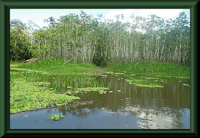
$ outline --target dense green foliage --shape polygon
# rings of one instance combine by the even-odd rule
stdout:
[[[11,26],[10,31],[11,40],[10,38],[11,55],[10,56],[12,60],[22,60],[33,57],[42,58],[46,58],[55,57],[53,58],[63,57],[65,62],[71,59],[75,63],[79,62],[86,63],[94,63],[99,66],[109,65],[113,63],[124,61],[124,62],[143,61],[150,61],[169,62],[186,66],[190,66],[190,23],[185,13],[181,12],[175,20],[169,19],[170,20],[165,20],[155,15],[149,15],[147,18],[143,17],[137,17],[131,16],[133,22],[122,23],[123,15],[117,15],[117,21],[107,20],[101,21],[98,19],[86,14],[85,12],[81,11],[80,15],[72,14],[73,13],[61,17],[56,21],[52,16],[44,20],[49,26],[37,29],[38,26],[31,21],[26,25],[17,20],[9,22]]]
[[[31,47],[31,43],[29,43],[28,39],[25,37],[27,37],[25,31],[25,24],[24,24],[19,20],[12,20],[10,23],[10,59],[13,60],[18,60],[27,59],[31,57],[31,50],[30,52]]]

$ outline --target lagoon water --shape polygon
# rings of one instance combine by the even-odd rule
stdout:
[[[125,79],[129,77],[128,73],[127,76],[121,75],[117,75],[100,76],[96,78],[101,80],[104,84],[108,85],[111,80],[110,90],[114,91],[111,94],[109,91],[105,94],[100,94],[97,92],[82,92],[76,95],[81,98],[79,101],[87,101],[94,100],[93,104],[85,105],[74,107],[60,107],[35,111],[32,111],[13,114],[10,115],[10,129],[190,129],[190,87],[183,85],[184,84],[190,84],[190,80],[186,80],[175,78],[159,78],[158,83],[165,87],[161,88],[155,88],[139,87],[128,83]],[[57,121],[53,121],[48,119],[51,114],[62,114],[66,117]],[[138,74],[137,77],[143,78],[145,77]],[[116,90],[122,90],[120,92]]]

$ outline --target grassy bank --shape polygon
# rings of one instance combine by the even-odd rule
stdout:
[[[190,68],[179,65],[173,64],[174,63],[163,62],[165,63],[159,62],[152,62],[152,63],[149,61],[139,61],[141,62],[136,62],[128,63],[120,62],[113,64],[106,68],[105,69],[109,71],[123,72],[124,71],[131,73],[142,73],[146,75],[153,76],[157,75],[166,76],[182,77],[189,78],[190,76]]]
[[[27,64],[29,63],[23,64],[19,64],[19,62],[17,67],[23,69],[27,69],[41,71],[48,73],[57,74],[67,74],[80,73],[86,71],[91,71],[99,68],[93,64],[85,63],[86,64],[82,63],[73,64],[73,61],[68,61],[70,62],[64,61],[64,59],[63,58],[59,58],[55,59],[51,58],[49,59],[45,59],[37,61],[38,62]]]

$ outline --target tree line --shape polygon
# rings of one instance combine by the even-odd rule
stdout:
[[[52,57],[56,58],[61,57],[66,61],[71,60],[76,64],[77,62],[88,63],[94,63],[97,65],[102,66],[111,64],[122,61],[124,62],[143,61],[150,60],[148,61],[169,62],[186,66],[190,66],[190,23],[185,13],[181,12],[177,18],[173,20],[172,19],[166,20],[153,14],[146,17],[136,16],[138,17],[131,16],[132,22],[122,22],[124,18],[124,14],[116,16],[117,21],[109,20],[99,20],[103,17],[99,14],[97,19],[91,15],[87,15],[83,10],[79,15],[72,13],[62,16],[56,20],[52,17],[43,20],[48,24],[48,27],[40,28],[30,20],[27,25],[18,20],[10,20],[10,60],[24,60],[32,57],[43,58],[48,58]]]

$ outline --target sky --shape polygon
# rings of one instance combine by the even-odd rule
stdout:
[[[45,26],[48,26],[48,24],[44,22],[44,19],[46,19],[52,16],[56,19],[56,20],[60,18],[60,16],[69,14],[70,13],[74,13],[80,15],[81,11],[82,10],[88,15],[92,15],[92,16],[97,18],[97,14],[102,14],[102,19],[113,19],[113,21],[116,21],[115,15],[120,14],[124,14],[124,18],[123,22],[127,22],[127,21],[131,22],[132,21],[130,17],[133,13],[134,17],[139,16],[147,17],[147,15],[153,14],[157,15],[157,16],[165,19],[166,20],[170,19],[175,19],[178,15],[181,12],[185,12],[188,18],[190,18],[190,9],[14,9],[10,9],[10,20],[17,19],[21,20],[22,22],[27,24],[29,20],[31,20],[41,28]]]

